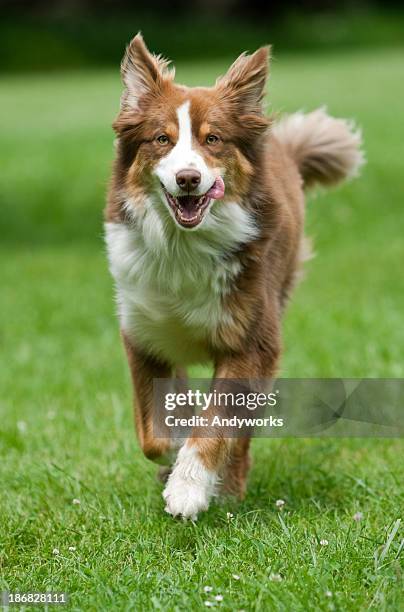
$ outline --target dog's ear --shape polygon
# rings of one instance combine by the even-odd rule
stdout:
[[[150,53],[145,44],[140,32],[131,41],[126,50],[121,66],[121,73],[125,88],[122,98],[122,106],[128,105],[135,108],[138,106],[138,102],[141,97],[146,94],[156,95],[162,87],[163,83],[174,78],[174,69],[168,69],[169,62],[160,56]]]
[[[226,74],[218,79],[216,85],[221,91],[225,98],[241,112],[254,113],[258,114],[262,113],[262,101],[264,96],[269,67],[270,47],[266,46],[259,49],[250,56],[245,53],[241,54],[235,62],[231,66]]]

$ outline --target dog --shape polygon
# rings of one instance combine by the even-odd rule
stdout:
[[[204,362],[214,363],[214,380],[272,380],[276,375],[281,352],[281,315],[300,273],[306,250],[304,234],[305,190],[315,185],[333,185],[356,174],[363,161],[360,132],[348,121],[332,118],[322,108],[308,114],[298,113],[279,118],[266,116],[263,106],[269,63],[269,47],[262,47],[250,55],[243,53],[213,87],[189,88],[175,83],[168,61],[149,52],[140,33],[130,42],[120,68],[124,86],[119,114],[113,125],[116,135],[116,153],[105,215],[105,235],[110,269],[116,286],[119,320],[134,387],[135,420],[139,442],[146,457],[155,461],[173,463],[163,494],[168,514],[194,520],[206,508],[221,483],[242,499],[249,465],[249,437],[227,438],[218,430],[206,438],[196,426],[181,447],[168,434],[164,437],[153,435],[153,415],[163,407],[154,405],[153,379],[184,379],[186,366]],[[215,414],[221,409],[212,402],[206,414]]]

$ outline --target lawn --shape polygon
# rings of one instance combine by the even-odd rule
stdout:
[[[0,92],[0,200],[2,289],[1,293],[0,440],[3,496],[0,513],[0,568],[2,589],[25,591],[68,591],[71,610],[202,610],[206,600],[223,610],[403,610],[402,530],[398,524],[403,506],[403,441],[370,439],[256,440],[253,448],[254,462],[247,499],[239,505],[230,500],[215,504],[196,524],[177,521],[165,514],[155,466],[142,458],[133,433],[130,384],[114,311],[112,283],[108,275],[102,238],[102,211],[113,149],[111,126],[121,91],[116,72],[98,71],[3,77]],[[355,118],[363,129],[368,163],[360,179],[332,192],[309,198],[307,232],[313,237],[317,256],[307,266],[307,277],[296,292],[285,321],[283,376],[403,377],[404,195],[402,140],[404,69],[402,50],[275,57],[270,84],[271,108],[278,110],[312,109],[326,103],[333,114]],[[177,76],[189,84],[212,83],[223,64],[181,64]],[[286,500],[283,511],[276,508],[276,499]],[[352,517],[359,511],[364,517],[357,522]]]

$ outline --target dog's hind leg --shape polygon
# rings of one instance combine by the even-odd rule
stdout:
[[[241,500],[245,497],[247,482],[247,478],[251,462],[249,450],[250,444],[250,437],[243,437],[235,440],[230,450],[228,460],[224,467],[223,473],[221,479],[221,492],[226,495],[233,495]]]

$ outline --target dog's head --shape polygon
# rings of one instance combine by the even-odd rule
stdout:
[[[255,159],[269,122],[263,114],[262,103],[268,68],[268,48],[262,48],[251,55],[242,54],[230,68],[226,75],[218,79],[215,86],[210,88],[188,88],[174,83],[174,71],[168,68],[168,62],[148,51],[139,33],[129,45],[122,63],[122,75],[125,87],[121,102],[121,111],[113,126],[118,136],[118,157],[121,169],[120,176],[130,197],[131,205],[140,209],[146,199],[156,195],[179,226],[187,229],[199,227],[213,206],[219,206],[222,200],[241,202],[251,187]]]

